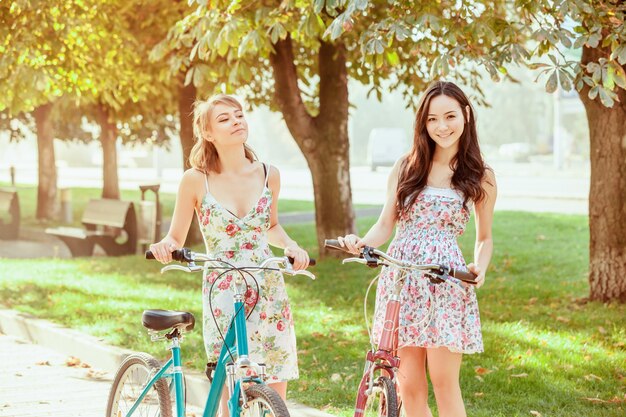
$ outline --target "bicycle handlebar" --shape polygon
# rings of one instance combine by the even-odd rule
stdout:
[[[191,256],[194,255],[199,255],[192,252],[186,248],[181,248],[183,249],[172,251],[172,259],[179,262],[193,262],[197,260],[203,260]],[[151,251],[145,251],[145,259],[152,260],[156,259]],[[317,261],[313,258],[309,258],[309,266],[315,266]],[[293,257],[286,257],[292,265],[295,260]]]
[[[184,263],[188,263],[188,266],[174,265],[165,266],[161,271],[162,273],[171,270],[181,270],[187,272],[195,272],[203,270],[204,267],[195,265],[195,261],[202,262],[222,262],[226,265],[230,265],[228,263],[212,257],[207,254],[193,252],[187,248],[183,248],[172,252],[172,259]],[[306,270],[294,270],[292,266],[295,258],[286,257],[273,257],[265,259],[260,265],[243,267],[224,266],[223,269],[244,270],[266,270],[270,269],[279,271],[291,275],[304,275],[315,280],[315,276],[310,272]],[[145,251],[145,258],[151,260],[156,259],[151,251]],[[272,263],[276,263],[284,265],[284,267],[271,268],[267,266]],[[309,259],[309,266],[316,265],[315,259]],[[214,266],[213,269],[219,269]]]
[[[377,249],[365,245],[361,250],[358,258],[349,258],[344,260],[344,262],[357,262],[365,264],[371,267],[377,267],[382,265],[389,266],[394,266],[405,269],[430,272],[440,277],[450,276],[468,284],[476,284],[476,276],[474,273],[452,268],[437,264],[417,264],[405,261],[398,260]],[[352,254],[335,239],[326,239],[324,245],[330,249],[343,251]]]

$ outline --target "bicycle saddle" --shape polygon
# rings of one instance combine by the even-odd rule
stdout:
[[[145,310],[142,315],[142,323],[144,327],[152,330],[159,331],[181,325],[184,326],[183,330],[188,331],[194,329],[195,319],[192,313],[186,312],[167,310],[153,309],[155,310]]]

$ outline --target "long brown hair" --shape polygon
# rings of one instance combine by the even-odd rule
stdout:
[[[396,217],[398,218],[410,209],[421,191],[426,187],[428,178],[432,165],[436,144],[430,137],[426,128],[428,113],[431,101],[434,97],[445,95],[456,100],[460,104],[465,124],[463,132],[459,140],[459,150],[450,163],[453,173],[451,182],[453,188],[461,192],[464,197],[463,206],[467,207],[467,201],[481,202],[485,197],[486,193],[481,184],[487,167],[481,155],[478,140],[475,121],[474,111],[467,97],[459,87],[452,82],[438,81],[431,84],[421,98],[416,115],[414,129],[414,137],[412,149],[401,165],[396,195]],[[465,108],[470,109],[468,118]]]
[[[217,151],[213,143],[207,140],[207,134],[210,130],[210,118],[215,107],[219,104],[226,105],[237,109],[243,112],[243,108],[238,100],[231,96],[223,94],[219,94],[205,101],[195,101],[194,106],[193,130],[196,141],[190,152],[189,161],[192,167],[206,174],[210,172],[221,173],[221,165]],[[252,149],[246,144],[244,144],[245,157],[252,162],[257,159],[256,155]]]

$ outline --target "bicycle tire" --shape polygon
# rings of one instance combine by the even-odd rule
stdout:
[[[385,376],[379,376],[374,384],[375,389],[373,391],[367,398],[367,400],[363,415],[365,417],[399,417],[399,410],[397,394],[395,387],[395,385],[391,379]]]
[[[245,390],[247,401],[242,410],[241,415],[243,417],[289,417],[289,412],[285,403],[275,390],[264,384],[253,384]]]
[[[125,416],[130,409],[145,385],[161,367],[158,361],[150,355],[143,353],[137,353],[128,356],[122,363],[117,372],[109,395],[106,416],[111,417]],[[133,416],[147,416],[172,417],[172,404],[167,381],[162,378],[157,381],[146,395],[139,406],[134,412]]]

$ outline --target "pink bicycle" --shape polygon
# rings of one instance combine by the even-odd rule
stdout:
[[[361,250],[359,257],[345,258],[342,263],[358,262],[373,268],[381,266],[394,267],[398,272],[394,280],[394,289],[386,305],[385,318],[379,343],[367,352],[364,373],[359,385],[355,408],[354,417],[399,417],[401,408],[401,401],[398,396],[396,373],[401,362],[397,355],[400,302],[400,295],[405,279],[410,271],[419,271],[433,283],[438,284],[453,279],[471,284],[475,284],[476,276],[469,272],[453,269],[437,264],[416,264],[395,259],[383,252],[374,248],[365,246]],[[348,252],[337,240],[325,240],[325,247]]]

